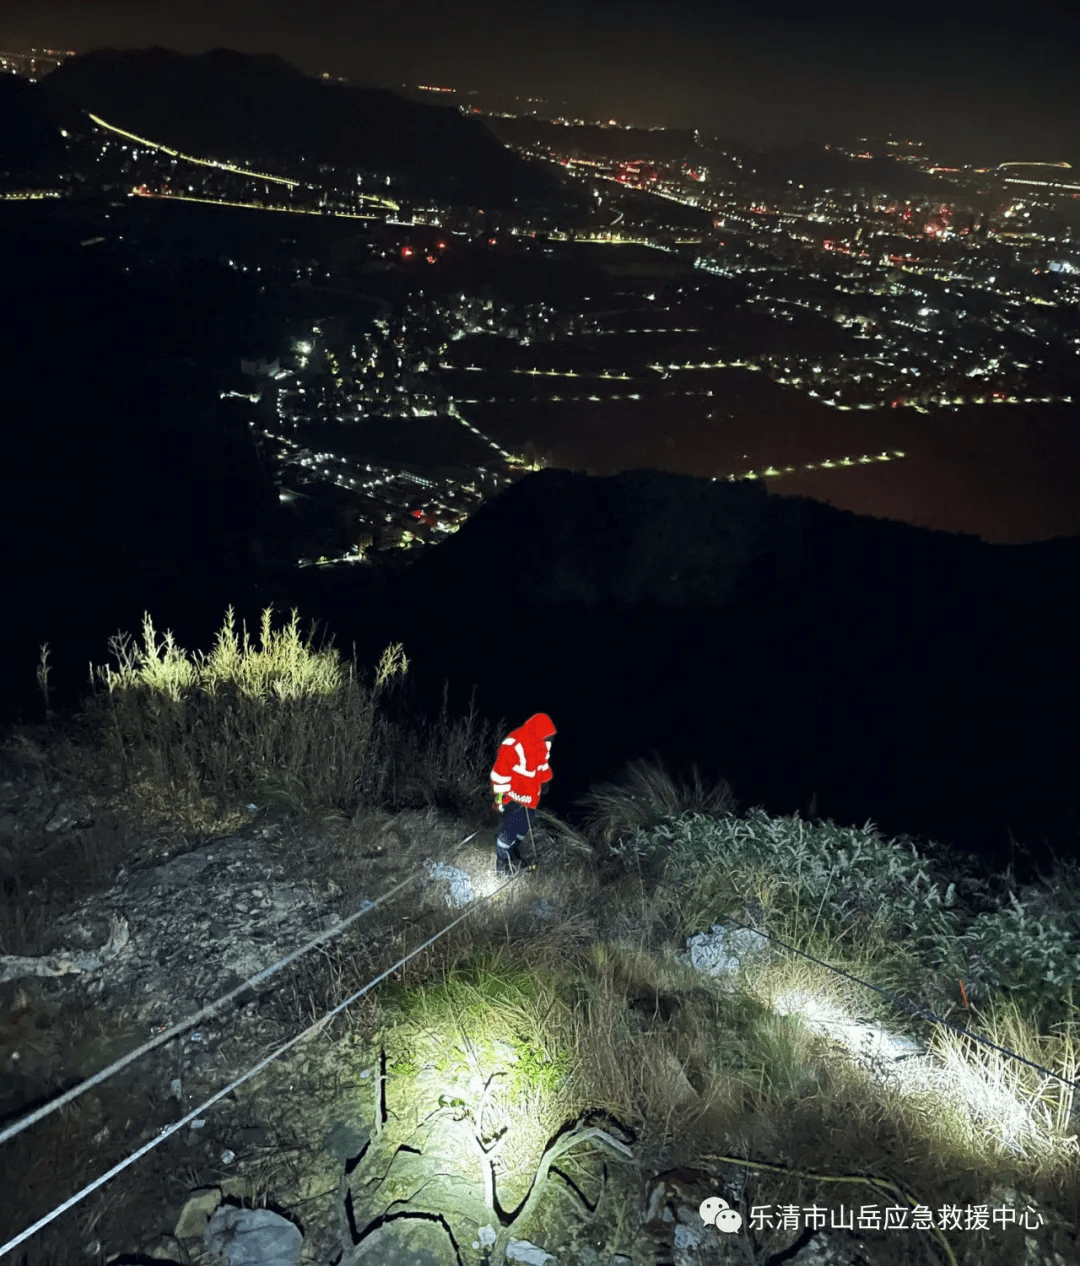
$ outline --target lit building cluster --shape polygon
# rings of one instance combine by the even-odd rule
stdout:
[[[491,213],[477,208],[408,204],[393,175],[298,156],[285,165],[186,154],[92,114],[79,135],[65,136],[74,177],[55,190],[9,190],[7,199],[74,198],[92,190],[122,200],[131,217],[143,201],[173,201],[277,214],[287,234],[290,216],[324,216],[365,222],[342,247],[223,254],[226,266],[256,275],[261,292],[331,303],[332,296],[400,283],[407,298],[385,299],[379,316],[310,318],[283,346],[255,349],[229,394],[252,400],[256,438],[286,504],[313,528],[304,562],[400,557],[455,530],[482,500],[521,472],[542,465],[552,448],[544,431],[563,417],[611,428],[613,459],[618,461],[618,424],[673,411],[722,433],[733,412],[724,383],[751,380],[775,398],[781,389],[842,411],[1070,402],[1080,365],[1080,193],[1065,164],[1002,163],[999,168],[942,168],[914,141],[867,137],[833,149],[854,164],[849,188],[767,187],[747,163],[697,133],[699,149],[676,160],[647,152],[627,160],[625,134],[605,154],[604,134],[631,130],[615,120],[579,120],[539,99],[523,99],[502,113],[558,125],[564,147],[537,140],[515,148],[579,190],[590,208],[586,223],[564,224],[553,209]],[[591,250],[600,270],[624,279],[618,300],[509,303],[490,288],[425,291],[422,282],[451,266],[467,247],[550,265]],[[883,156],[945,182],[936,196],[905,199],[858,178]],[[415,89],[430,100],[453,100],[467,114],[497,113],[468,94],[429,83]],[[716,478],[773,478],[803,468],[735,463]],[[838,468],[904,457],[893,452],[840,455],[817,463]],[[101,226],[82,240],[87,249],[111,249],[122,237]]]
[[[43,48],[30,48],[24,53],[0,51],[0,73],[11,73],[35,83],[54,70],[69,58],[76,56],[76,52],[72,50],[58,50]]]
[[[476,419],[496,417],[509,406],[595,410],[651,408],[649,401],[702,406],[705,418],[719,423],[725,415],[717,373],[753,373],[838,411],[910,408],[923,412],[962,405],[1072,402],[1071,391],[1062,389],[1061,356],[1080,353],[1080,330],[1070,335],[1066,316],[1080,300],[1071,230],[1048,231],[1049,203],[1004,194],[994,211],[981,213],[961,197],[902,202],[865,189],[810,194],[793,186],[780,199],[711,179],[705,164],[621,163],[599,156],[542,154],[594,193],[597,221],[587,228],[548,228],[539,245],[528,221],[505,226],[505,235],[547,255],[578,245],[648,246],[704,273],[746,283],[746,312],[789,328],[812,326],[826,334],[814,341],[834,344],[800,353],[798,337],[784,350],[737,355],[712,344],[707,324],[652,307],[613,325],[608,311],[582,312],[558,334],[612,349],[613,360],[592,369],[514,364],[539,338],[538,326],[463,296],[440,316],[413,307],[394,341],[388,322],[355,363],[351,404],[412,416],[448,414],[491,447],[490,469],[513,470],[514,460]],[[674,341],[683,354],[644,362],[630,372],[620,367],[629,339]],[[411,489],[381,468],[347,476],[356,492],[387,496],[395,486],[409,499]],[[690,233],[664,210],[665,201],[697,208],[713,218],[713,232]],[[507,352],[479,363],[467,356],[478,335],[499,333]],[[899,460],[903,453],[841,455],[816,463],[823,469]],[[812,464],[736,468],[719,477],[731,479],[781,476]],[[441,493],[423,522],[434,534],[448,530],[439,510],[456,503]],[[401,528],[400,512],[387,518],[402,545],[416,544],[416,532]],[[516,397],[506,384],[516,376],[537,384],[532,392]],[[691,281],[676,289],[673,304],[688,303],[700,287]],[[339,480],[341,467],[324,459],[311,468]],[[932,165],[914,145],[906,156],[926,170]],[[310,395],[291,417],[313,417]]]
[[[242,373],[265,383],[255,397],[259,404],[261,439],[274,449],[282,501],[290,505],[319,498],[319,487],[332,487],[351,494],[353,510],[347,527],[353,541],[335,552],[328,548],[309,561],[368,561],[375,553],[414,549],[454,532],[477,504],[514,470],[523,470],[531,463],[502,446],[459,412],[458,401],[439,372],[458,368],[442,358],[463,338],[480,335],[523,345],[545,342],[558,315],[544,303],[515,306],[461,293],[443,301],[410,299],[400,313],[376,318],[367,329],[357,333],[346,321],[322,320],[282,358],[241,363]],[[417,451],[415,464],[397,460],[361,460],[357,452],[371,443],[372,429],[408,435],[423,419],[449,420],[463,434],[473,462],[440,471],[437,477],[421,473],[424,455]],[[329,436],[331,447],[316,451],[307,441],[313,433]]]

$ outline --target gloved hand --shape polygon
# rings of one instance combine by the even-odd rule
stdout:
[[[495,793],[492,805],[492,810],[500,812],[504,812],[504,802],[503,804],[505,793]]]

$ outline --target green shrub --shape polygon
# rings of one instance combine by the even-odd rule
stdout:
[[[974,959],[983,959],[981,970],[987,976],[987,985],[1017,997],[1029,1011],[1046,1014],[1060,1012],[1063,995],[1080,979],[1080,910],[1075,905],[1038,912],[1026,906],[1010,891],[1007,904],[994,911],[979,914],[960,938]]]
[[[784,916],[807,913],[834,929],[857,920],[879,923],[897,937],[906,936],[925,946],[954,940],[961,924],[953,882],[943,887],[933,876],[929,863],[911,846],[885,840],[870,823],[861,829],[838,827],[831,823],[809,824],[790,818],[771,818],[758,806],[741,818],[716,819],[694,813],[639,829],[613,851],[649,867],[662,857],[669,882],[685,891],[703,883],[711,874],[767,871],[789,881],[775,887],[774,910]]]
[[[443,1048],[453,1034],[489,1059],[498,1040],[508,1043],[516,1055],[511,1080],[518,1091],[554,1091],[564,1084],[572,1068],[572,1058],[564,1043],[559,1040],[557,1019],[565,1014],[554,976],[541,976],[516,968],[502,951],[481,948],[458,963],[441,977],[416,987],[386,986],[380,997],[397,1011],[402,1023],[415,1025],[434,1040],[432,1049]]]

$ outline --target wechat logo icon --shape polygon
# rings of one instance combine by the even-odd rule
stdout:
[[[737,1210],[731,1208],[724,1199],[715,1196],[706,1198],[699,1207],[699,1215],[705,1224],[714,1226],[723,1233],[735,1233],[740,1230],[743,1222],[742,1217]]]

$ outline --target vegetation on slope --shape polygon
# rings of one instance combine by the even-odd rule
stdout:
[[[919,1205],[985,1205],[993,1191],[1023,1192],[1048,1218],[1076,1226],[1080,1193],[1072,1088],[1033,1066],[1076,1080],[1077,1031],[1071,987],[1080,965],[1075,869],[1065,866],[1039,886],[1017,891],[1009,878],[961,874],[874,829],[769,817],[757,807],[740,816],[730,786],[678,785],[658,763],[636,762],[618,782],[592,788],[580,830],[540,812],[546,860],[317,1033],[301,1061],[290,1056],[269,1069],[261,1086],[299,1086],[308,1105],[333,1104],[343,1081],[382,1050],[398,1078],[502,1044],[514,1051],[515,1151],[504,1180],[518,1195],[555,1134],[571,1119],[601,1110],[633,1135],[639,1155],[662,1169],[740,1162],[755,1204],[836,1204],[835,1180],[891,1183]],[[272,807],[297,873],[337,875],[351,899],[364,890],[373,814],[443,813],[467,832],[494,828],[486,812],[487,771],[504,722],[489,726],[474,714],[413,730],[393,700],[409,669],[399,647],[387,648],[371,685],[337,652],[301,639],[296,620],[276,631],[266,610],[257,644],[235,632],[231,612],[211,653],[189,655],[145,621],[141,648],[120,637],[78,714],[8,735],[5,754],[74,774],[124,814],[126,828],[105,838],[83,831],[62,887],[27,889],[31,840],[1,853],[0,953],[25,956],[47,951],[49,913],[106,883],[139,843],[141,865],[166,844],[226,834],[249,821],[249,803]],[[436,892],[299,961],[273,992],[271,1017],[282,1040],[307,1026],[450,921]],[[43,1125],[6,1144],[9,1200],[21,1227],[135,1148],[126,1138],[102,1143],[76,1112],[59,1131]],[[67,1083],[81,1051],[83,1078],[107,1061],[110,1031],[123,1021],[56,1004],[42,985],[0,985],[3,1055],[26,1039],[28,1014],[48,1017],[36,1033],[59,1057],[39,1102]],[[899,1028],[903,1011],[858,981],[916,1000],[956,1028],[903,1018],[944,1073],[917,1084],[878,1079],[813,1024],[814,1016],[853,1017]],[[688,936],[737,923],[771,938],[729,978],[714,980],[692,968],[683,952]],[[80,1227],[142,1227],[138,1165],[79,1208]],[[1014,1261],[992,1229],[944,1236],[945,1251],[955,1262]],[[305,1190],[302,1159],[284,1153],[261,1168],[255,1202]],[[82,1253],[63,1218],[35,1241],[56,1262]],[[416,872],[431,843],[422,830],[397,848],[400,875]],[[886,1234],[873,1260],[892,1261],[901,1244]],[[319,1077],[319,1052],[336,1060],[334,1077]],[[1026,1064],[974,1039],[976,1034],[1025,1058]],[[216,1181],[213,1174],[192,1173],[192,1186]],[[47,656],[39,675],[47,697]]]

